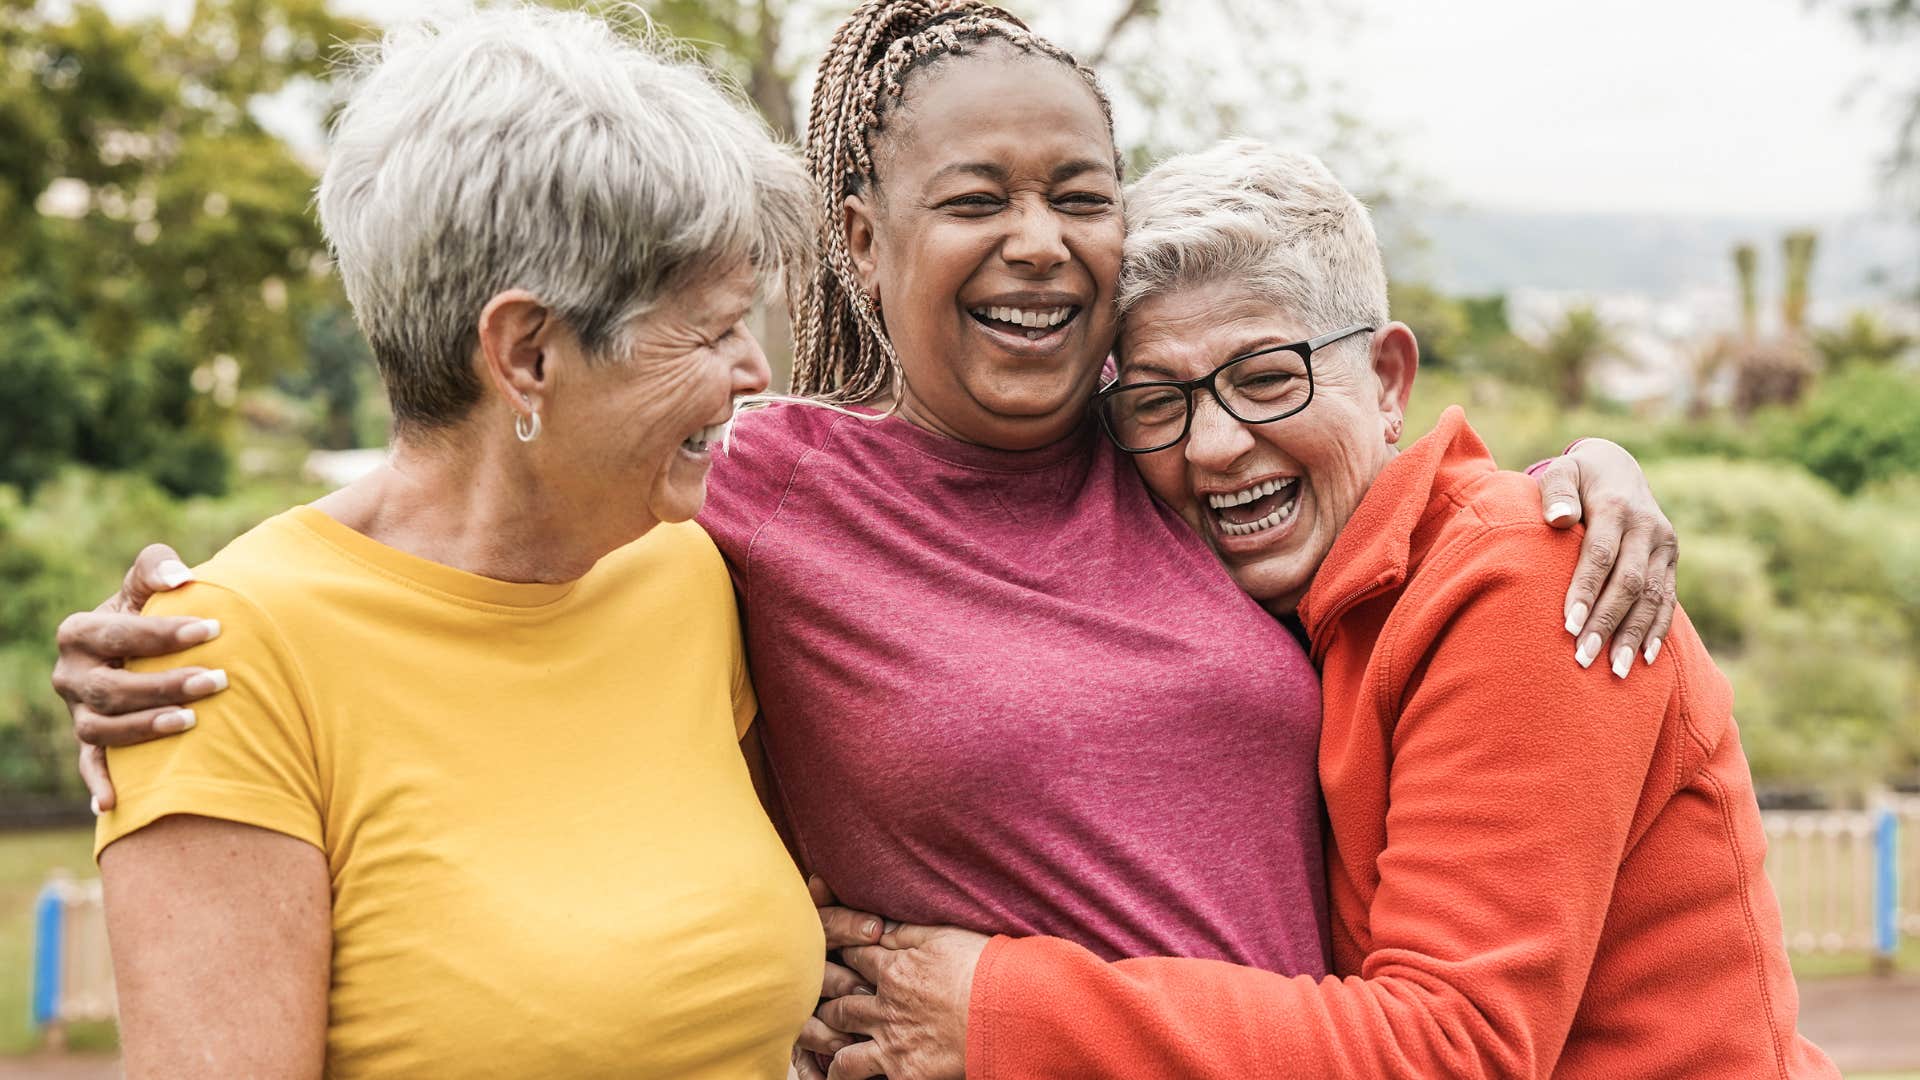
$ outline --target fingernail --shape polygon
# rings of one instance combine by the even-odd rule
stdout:
[[[219,636],[221,629],[220,621],[212,619],[201,619],[183,626],[177,633],[177,640],[183,644],[195,644],[211,640]]]
[[[1625,679],[1630,671],[1633,651],[1630,646],[1622,645],[1615,649],[1612,656],[1611,670],[1618,678]]]
[[[1588,616],[1588,606],[1583,603],[1577,603],[1567,612],[1565,628],[1570,635],[1577,635],[1584,626]]]
[[[875,989],[863,985],[855,987],[853,991],[854,994],[866,995],[871,996],[875,995]]]
[[[1576,510],[1574,504],[1564,501],[1559,501],[1550,505],[1546,515],[1549,522],[1557,521],[1575,516]]]
[[[165,560],[156,569],[156,576],[169,589],[178,587],[193,580],[193,573],[185,564],[177,560]]]
[[[870,919],[862,923],[861,931],[864,936],[873,937],[879,932],[879,921],[874,919]]]
[[[1644,655],[1647,664],[1652,665],[1657,657],[1662,643],[1661,638],[1655,637],[1649,639],[1645,646]]]
[[[1588,635],[1580,645],[1576,653],[1576,662],[1584,668],[1590,667],[1601,651],[1603,641],[1598,633]]]
[[[171,734],[185,731],[194,727],[197,722],[195,714],[192,709],[179,709],[157,716],[153,723],[154,731],[166,734]]]
[[[890,921],[884,922],[883,932],[886,934],[891,934],[897,931],[902,924],[898,922]]]
[[[90,798],[90,807],[94,816],[99,816],[102,812],[99,801],[97,797]]]
[[[229,684],[227,673],[222,669],[213,669],[189,677],[183,684],[183,691],[189,695],[202,696],[225,690]]]

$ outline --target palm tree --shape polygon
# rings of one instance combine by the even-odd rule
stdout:
[[[1578,408],[1586,402],[1589,382],[1595,367],[1604,360],[1620,354],[1621,349],[1617,338],[1591,307],[1581,306],[1569,310],[1536,349],[1540,365],[1549,379],[1559,404],[1566,408]]]

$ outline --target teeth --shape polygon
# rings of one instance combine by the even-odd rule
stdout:
[[[720,440],[726,433],[728,426],[727,421],[706,427],[684,440],[683,445],[696,449],[704,448],[707,444]]]
[[[1232,536],[1246,536],[1273,528],[1291,519],[1296,513],[1298,506],[1298,500],[1294,498],[1257,521],[1243,525],[1238,525],[1222,521],[1216,523],[1224,535]]]
[[[1249,503],[1255,500],[1279,492],[1296,481],[1294,477],[1272,479],[1235,493],[1213,494],[1208,496],[1209,504],[1215,511]]]
[[[978,307],[970,310],[972,314],[997,321],[1006,322],[1029,329],[1044,329],[1057,326],[1069,319],[1074,309],[1070,307],[1047,309],[1023,309],[1011,307]]]

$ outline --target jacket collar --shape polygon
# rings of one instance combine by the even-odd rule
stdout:
[[[1453,502],[1448,493],[1495,467],[1489,451],[1466,421],[1462,408],[1448,407],[1432,431],[1395,457],[1380,473],[1330,549],[1297,612],[1311,640],[1313,661],[1322,662],[1335,624],[1356,604],[1404,585],[1416,561],[1416,533],[1437,514],[1452,514]]]

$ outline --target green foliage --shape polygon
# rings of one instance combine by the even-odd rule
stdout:
[[[1414,332],[1420,344],[1422,365],[1434,368],[1460,367],[1470,346],[1472,328],[1467,310],[1464,305],[1426,285],[1396,283],[1390,285],[1390,309],[1395,319],[1408,325]]]
[[[179,499],[144,477],[69,467],[40,488],[31,503],[23,503],[14,490],[0,486],[0,790],[21,795],[79,794],[79,780],[72,767],[74,747],[67,712],[49,686],[55,628],[68,612],[91,607],[115,590],[135,553],[153,538],[165,537],[190,561],[200,561],[260,520],[319,493],[306,484],[263,480],[229,497]]]
[[[1823,381],[1783,431],[1779,455],[1799,462],[1840,490],[1850,494],[1871,483],[1920,472],[1920,378],[1887,368],[1855,367]]]
[[[0,234],[0,339],[10,343],[0,367],[11,389],[0,416],[5,443],[26,448],[0,467],[0,480],[32,489],[66,461],[142,472],[176,493],[219,492],[227,485],[232,411],[238,390],[300,359],[310,309],[338,302],[309,203],[315,174],[288,146],[262,128],[252,112],[257,97],[322,75],[338,44],[366,36],[366,30],[330,14],[323,0],[203,0],[179,34],[153,19],[116,21],[97,3],[5,6],[0,25]]]

